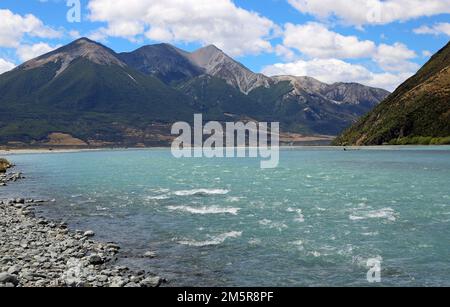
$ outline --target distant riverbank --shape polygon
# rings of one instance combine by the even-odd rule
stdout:
[[[86,152],[106,151],[129,150],[139,150],[146,151],[144,150],[170,149],[170,145],[166,147],[121,147],[113,148],[109,147],[99,148],[68,148],[64,147],[58,148],[32,148],[34,147],[26,148],[18,148],[0,149],[0,157],[22,154],[42,154]],[[411,145],[407,144],[401,145],[402,144],[394,145],[381,145],[359,146],[333,146],[328,144],[322,145],[312,144],[314,145],[281,145],[280,148],[285,149],[307,148],[314,149],[314,148],[331,149],[354,150],[381,150],[386,149],[393,150],[397,149],[420,148],[431,148],[436,147],[441,148],[450,146],[446,144],[436,145],[433,144],[429,145]]]

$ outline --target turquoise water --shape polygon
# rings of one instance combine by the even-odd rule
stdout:
[[[1,197],[22,196],[55,199],[53,203],[39,209],[42,215],[65,220],[75,229],[93,229],[100,240],[117,242],[123,246],[120,263],[156,272],[169,280],[171,286],[370,286],[366,279],[368,258],[382,257],[382,286],[450,286],[450,147],[413,147],[371,149],[345,152],[337,149],[323,148],[283,149],[278,169],[261,170],[257,159],[175,159],[165,149],[16,155],[9,157],[28,178],[1,190]],[[158,259],[145,259],[140,256],[148,250],[157,251]]]

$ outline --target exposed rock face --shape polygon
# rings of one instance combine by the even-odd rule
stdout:
[[[254,89],[262,86],[265,87],[270,87],[271,79],[261,74],[254,73],[243,65],[237,62],[228,56],[223,51],[212,45],[200,49],[188,55],[188,58],[194,63],[200,67],[203,68],[206,73],[224,80],[229,84],[238,88],[243,93],[247,94]]]
[[[369,105],[373,107],[379,104],[383,100],[390,94],[388,91],[381,89],[370,87],[355,83],[336,83],[326,87],[325,89],[320,92],[329,99],[338,103],[341,103],[354,105],[363,104]]]
[[[275,76],[271,78],[277,83],[285,81],[289,81],[293,87],[293,94],[299,95],[303,90],[308,93],[319,93],[324,90],[328,87],[328,85],[310,77],[299,77],[291,76],[285,75],[287,76]]]
[[[366,105],[372,107],[376,106],[381,101],[387,97],[390,93],[386,90],[370,87],[355,83],[335,83],[330,85],[319,81],[313,78],[304,76],[305,77],[285,76],[276,76],[271,78],[276,82],[289,81],[293,87],[292,95],[299,95],[303,92],[310,94],[320,95],[325,99],[337,104],[362,105]]]

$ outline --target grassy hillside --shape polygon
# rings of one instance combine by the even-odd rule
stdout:
[[[444,142],[450,135],[450,43],[432,57],[428,63],[414,76],[403,84],[383,102],[351,128],[347,130],[335,141],[335,145],[369,145],[417,143],[422,138],[422,143],[426,143],[426,139],[439,143]]]

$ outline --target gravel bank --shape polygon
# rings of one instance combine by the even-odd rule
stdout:
[[[15,199],[13,200],[0,200],[0,287],[158,287],[165,281],[159,277],[143,271],[139,272],[132,272],[129,268],[115,265],[120,247],[113,243],[102,243],[91,240],[96,235],[92,231],[78,232],[69,231],[65,224],[35,217],[34,209],[45,202],[28,199]],[[0,182],[4,183],[21,179],[21,175],[16,179],[6,179],[18,176],[10,174],[2,177]]]

